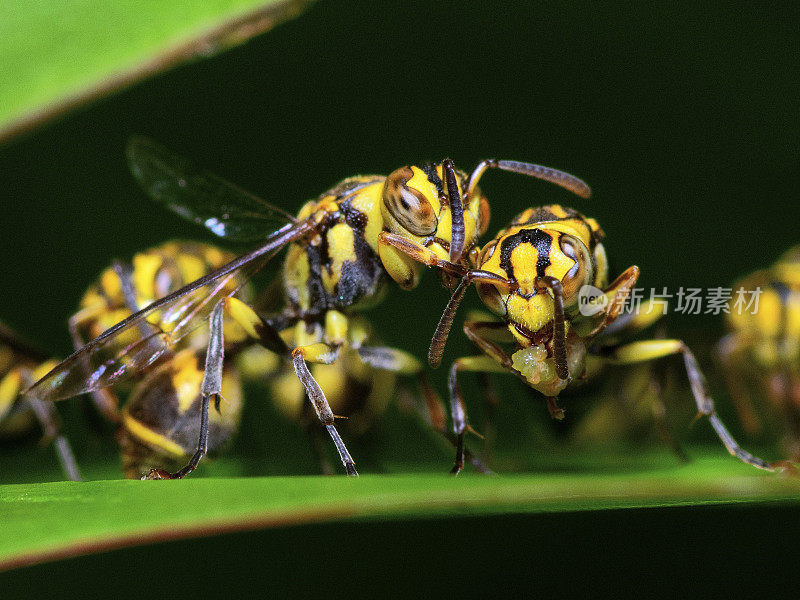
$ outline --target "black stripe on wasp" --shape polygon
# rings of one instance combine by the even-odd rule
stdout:
[[[470,175],[456,170],[449,158],[441,163],[401,167],[387,176],[360,176],[347,179],[303,206],[296,218],[147,139],[135,138],[129,143],[127,155],[133,176],[151,199],[222,238],[238,242],[261,242],[256,248],[122,320],[68,357],[25,392],[33,398],[53,401],[99,390],[132,376],[139,376],[200,325],[208,323],[210,330],[201,390],[202,400],[198,448],[187,465],[174,473],[152,468],[150,478],[181,478],[194,470],[207,449],[209,404],[219,405],[224,352],[223,317],[232,318],[263,346],[287,358],[301,381],[317,415],[331,437],[348,475],[357,475],[355,463],[335,426],[335,417],[324,394],[309,370],[308,363],[332,364],[344,349],[352,348],[371,367],[408,374],[412,357],[395,348],[357,346],[348,334],[350,315],[380,299],[387,275],[405,290],[417,286],[422,266],[464,265],[488,225],[489,204],[476,183],[490,167],[518,173],[551,182],[586,198],[590,192],[588,186],[575,177],[548,167],[512,161],[483,160]],[[282,276],[286,306],[278,315],[264,318],[233,296],[242,285],[288,245]]]

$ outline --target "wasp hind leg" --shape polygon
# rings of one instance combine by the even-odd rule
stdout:
[[[217,410],[222,399],[221,392],[224,357],[223,318],[224,302],[219,302],[215,307],[210,317],[210,334],[201,389],[202,398],[200,430],[198,445],[197,449],[186,466],[173,474],[161,469],[151,469],[145,479],[181,479],[195,470],[203,456],[207,453],[208,443],[209,408],[210,400],[213,396]]]
[[[692,391],[698,410],[698,415],[707,417],[720,440],[725,446],[729,453],[744,462],[758,468],[770,471],[787,468],[789,464],[782,462],[770,463],[751,454],[739,446],[717,415],[713,401],[708,392],[706,381],[693,354],[681,340],[651,340],[634,342],[613,348],[601,349],[601,356],[613,364],[632,364],[646,362],[673,355],[679,354],[683,356],[685,368],[691,385]]]
[[[44,401],[30,397],[24,397],[30,405],[43,430],[42,444],[52,442],[56,451],[62,470],[67,479],[73,481],[83,481],[80,471],[68,440],[61,431],[56,409],[52,402]]]
[[[309,370],[306,361],[325,364],[332,364],[339,355],[339,348],[323,343],[315,343],[309,345],[296,347],[292,352],[292,360],[295,372],[302,383],[319,419],[325,427],[334,443],[344,466],[349,476],[357,476],[358,474],[355,468],[355,463],[334,424],[335,417],[321,388]]]

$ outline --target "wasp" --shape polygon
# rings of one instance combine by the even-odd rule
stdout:
[[[29,395],[45,400],[56,400],[102,389],[148,368],[181,339],[206,322],[209,326],[204,372],[201,384],[200,434],[197,449],[187,464],[174,474],[154,468],[152,478],[181,478],[194,470],[207,449],[209,403],[220,403],[224,349],[223,314],[238,322],[251,337],[290,361],[319,419],[329,433],[348,475],[357,475],[354,462],[334,423],[335,414],[307,363],[333,364],[345,347],[352,346],[349,323],[353,314],[380,299],[387,275],[405,290],[417,286],[422,265],[435,266],[461,264],[477,245],[477,239],[488,227],[489,203],[476,184],[486,170],[492,168],[520,173],[554,183],[585,197],[590,189],[581,180],[560,171],[527,163],[491,160],[480,162],[469,176],[456,170],[449,158],[441,163],[401,167],[387,176],[360,176],[346,179],[303,207],[296,218],[147,139],[136,138],[129,143],[127,154],[134,178],[154,201],[230,241],[262,241],[255,249],[145,307],[111,327],[68,357],[29,389]],[[282,272],[286,301],[284,310],[272,319],[262,319],[233,293],[287,245],[288,249]],[[390,347],[361,347],[357,351],[362,362],[382,369],[402,372],[409,369],[408,356]]]
[[[764,413],[778,425],[777,429],[782,431],[783,445],[792,460],[800,460],[800,246],[796,246],[785,252],[770,268],[757,271],[743,278],[734,285],[733,290],[756,295],[757,304],[749,307],[738,305],[737,295],[731,298],[725,318],[729,333],[718,342],[716,354],[731,395],[745,430],[752,435],[762,431]],[[750,394],[767,399],[756,407]]]
[[[202,400],[199,388],[203,378],[206,336],[196,331],[182,339],[128,387],[128,397],[124,404],[107,388],[94,392],[93,397],[99,410],[109,421],[119,424],[116,438],[120,445],[123,472],[127,477],[138,478],[145,467],[154,463],[174,467],[184,463],[194,452],[198,435]],[[120,320],[137,311],[138,307],[163,297],[235,258],[234,254],[211,245],[185,241],[172,241],[138,253],[128,262],[116,261],[102,272],[81,298],[78,311],[69,319],[69,330],[77,349],[83,346],[82,340],[94,337]],[[224,322],[226,344],[221,389],[224,405],[209,413],[208,453],[220,450],[238,429],[243,405],[242,380],[265,380],[273,391],[272,399],[286,414],[299,420],[306,416],[295,410],[305,395],[293,371],[282,364],[279,356],[261,347],[253,347],[253,340],[239,329],[235,321]],[[354,351],[348,351],[334,365],[313,365],[312,370],[337,414],[346,417],[363,428],[368,425],[371,416],[383,410],[394,384],[393,374],[374,370],[354,359]],[[251,285],[246,284],[239,289],[241,299],[258,305],[273,304],[271,288],[266,291],[263,298],[255,299]],[[355,321],[351,327],[357,346],[372,337],[365,323]],[[56,364],[51,360],[47,370]]]
[[[67,438],[61,433],[59,420],[55,407],[52,403],[21,395],[21,391],[26,388],[56,365],[57,361],[53,360],[4,324],[0,323],[0,439],[11,439],[28,435],[39,426],[43,433],[43,442],[52,441],[64,473],[67,478],[74,481],[81,481],[81,474]]]
[[[746,463],[765,470],[773,470],[784,465],[773,465],[743,450],[718,417],[704,377],[692,352],[680,339],[660,339],[626,342],[625,337],[649,326],[660,313],[652,310],[622,314],[627,299],[639,276],[639,268],[633,265],[610,283],[604,233],[596,221],[566,207],[553,205],[527,209],[517,215],[507,227],[472,256],[471,268],[452,266],[448,270],[461,278],[439,322],[429,350],[429,361],[434,368],[440,364],[445,344],[458,306],[470,285],[474,283],[482,302],[500,319],[467,319],[463,328],[468,338],[482,351],[482,355],[459,358],[453,362],[449,375],[450,409],[458,446],[452,473],[460,473],[464,463],[464,435],[470,428],[459,382],[459,374],[465,372],[492,373],[511,373],[542,394],[552,417],[563,420],[565,414],[558,404],[558,395],[572,382],[586,378],[604,364],[628,365],[647,362],[673,355],[682,355],[699,416],[705,416],[728,451]]]

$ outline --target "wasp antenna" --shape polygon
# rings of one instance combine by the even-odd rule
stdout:
[[[559,378],[563,380],[569,380],[569,373],[566,350],[565,317],[563,303],[563,292],[560,280],[554,277],[548,276],[539,278],[539,281],[553,292],[554,304],[554,321],[553,348],[556,372]]]
[[[454,166],[452,160],[448,158],[443,161],[443,168],[446,187],[446,192],[451,213],[451,237],[449,257],[451,262],[458,263],[464,250],[465,234],[465,229],[462,200],[458,188]]]
[[[488,168],[493,168],[525,175],[549,182],[559,186],[585,199],[591,197],[591,188],[582,180],[570,174],[560,170],[536,164],[517,161],[486,159],[478,164],[470,176],[467,188],[467,198],[469,199],[475,188],[478,181]]]
[[[453,323],[456,312],[465,294],[467,288],[471,282],[469,274],[464,276],[454,291],[438,323],[429,348],[428,357],[429,364],[434,368],[440,366],[447,339]]]

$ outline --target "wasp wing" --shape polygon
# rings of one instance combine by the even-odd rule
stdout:
[[[141,137],[135,137],[129,140],[126,152],[130,170],[136,180],[150,198],[189,221],[203,226],[219,237],[238,242],[251,242],[263,240],[277,227],[296,221],[290,214],[210,172],[203,169],[188,159],[174,153],[152,140]]]
[[[153,303],[112,327],[59,364],[24,393],[38,399],[52,401],[71,397],[106,387],[132,376],[140,375],[180,339],[207,321],[216,304],[224,298],[232,295],[286,245],[314,229],[311,219],[288,225],[277,231],[262,245],[213,272]]]

